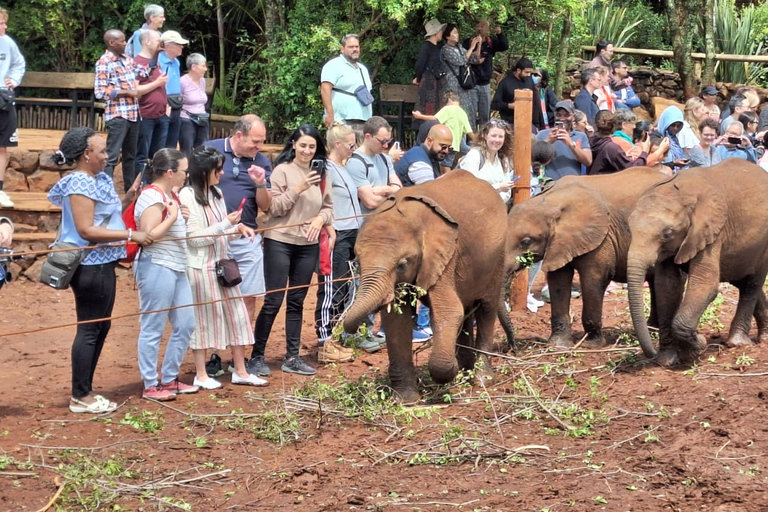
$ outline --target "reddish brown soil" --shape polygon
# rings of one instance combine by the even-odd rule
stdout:
[[[694,370],[664,369],[651,364],[619,362],[621,357],[638,351],[619,340],[619,351],[585,351],[569,354],[547,352],[541,341],[548,333],[548,305],[535,314],[525,311],[512,313],[523,348],[511,359],[493,358],[498,376],[485,390],[480,386],[424,391],[433,408],[410,409],[414,419],[385,413],[371,420],[343,417],[331,401],[298,409],[293,390],[313,380],[275,372],[268,388],[251,390],[226,384],[222,390],[181,397],[168,407],[143,400],[136,362],[137,317],[114,321],[96,376],[96,391],[124,404],[107,418],[90,419],[68,412],[72,327],[26,335],[2,336],[11,331],[74,321],[72,292],[57,292],[29,282],[17,282],[0,291],[3,378],[0,387],[0,510],[38,510],[55,494],[57,473],[69,482],[56,510],[259,510],[489,510],[526,511],[595,510],[618,511],[755,511],[768,509],[766,487],[768,441],[766,384],[768,348],[724,349],[719,331],[705,328],[712,345]],[[316,380],[328,384],[364,376],[373,379],[386,375],[386,354],[362,355],[353,363],[320,368]],[[630,330],[625,298],[621,293],[607,298],[604,318],[610,342]],[[286,409],[297,421],[282,430],[286,443],[255,438],[254,425],[268,423],[269,411],[284,416]],[[121,270],[116,315],[137,311],[137,301],[131,277]],[[163,428],[148,434],[120,421],[143,414],[161,415]],[[307,300],[304,331],[307,360],[317,363],[311,312],[315,300]],[[276,369],[282,350],[282,313],[269,345],[268,360]],[[727,327],[735,305],[735,293],[729,287],[719,317]],[[566,436],[554,416],[567,425],[584,427],[583,418],[595,418],[580,437]],[[183,367],[183,379],[191,381],[194,367],[189,356]],[[531,396],[526,381],[540,393],[539,402]],[[580,300],[573,306],[579,332]],[[427,361],[427,351],[416,355],[419,365]],[[234,411],[256,414],[252,417],[229,416]],[[578,412],[570,418],[564,408],[569,405]],[[450,392],[452,404],[443,403]]]

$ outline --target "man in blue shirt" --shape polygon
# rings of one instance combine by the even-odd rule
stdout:
[[[324,121],[325,127],[330,127],[335,120],[344,120],[349,126],[358,127],[372,116],[372,104],[363,105],[354,92],[362,86],[372,91],[372,82],[367,67],[359,62],[360,50],[359,37],[355,34],[347,34],[341,40],[341,53],[336,57],[328,61],[322,68],[320,89],[323,106],[325,111]]]
[[[250,114],[240,117],[233,127],[231,137],[207,141],[206,145],[215,148],[224,154],[225,158],[222,174],[218,186],[225,200],[228,214],[240,208],[240,203],[245,199],[242,211],[241,223],[255,229],[259,228],[256,221],[259,210],[268,212],[272,199],[269,179],[272,170],[270,161],[260,150],[266,140],[266,128],[264,123],[258,116]],[[237,261],[243,281],[240,285],[240,291],[245,297],[245,303],[251,318],[255,318],[255,294],[263,294],[265,290],[263,265],[262,236],[257,234],[253,241],[246,238],[230,241],[229,246],[229,256]]]
[[[601,81],[601,73],[600,68],[589,68],[582,71],[581,77],[582,89],[574,99],[575,108],[585,113],[589,124],[595,128],[595,117],[599,109],[593,96],[594,92],[600,87]]]
[[[179,57],[181,56],[184,48],[189,42],[176,31],[167,31],[161,37],[161,43],[163,50],[158,56],[158,65],[167,77],[166,90],[170,112],[168,113],[169,121],[165,147],[176,149],[178,142],[181,124],[180,114],[183,103],[181,91],[181,78]]]
[[[582,174],[582,165],[588,168],[592,162],[592,155],[587,135],[581,132],[572,129],[574,106],[572,102],[567,100],[558,102],[555,107],[555,128],[540,131],[537,135],[537,140],[548,142],[554,146],[555,156],[546,166],[545,175],[553,180],[557,180],[565,176],[572,175],[578,176]]]

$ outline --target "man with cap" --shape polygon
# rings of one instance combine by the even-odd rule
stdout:
[[[527,89],[533,92],[535,91],[535,86],[531,76],[533,65],[531,61],[525,57],[521,57],[515,65],[514,69],[510,70],[498,86],[491,103],[492,110],[497,110],[503,120],[512,125],[514,124],[515,95],[515,90]],[[543,128],[544,124],[541,109],[541,102],[537,101],[532,101],[533,110],[532,123],[537,129]]]
[[[181,75],[179,58],[182,54],[184,47],[190,42],[185,39],[176,31],[167,31],[161,35],[161,44],[162,50],[158,56],[157,63],[161,70],[167,77],[166,89],[169,108],[167,112],[169,119],[165,148],[177,148],[181,124],[180,114],[183,103],[181,91]]]
[[[418,102],[415,109],[427,115],[434,115],[440,108],[440,89],[447,71],[442,62],[441,50],[438,44],[442,39],[442,34],[446,25],[435,18],[426,23],[425,28],[426,33],[425,40],[422,44],[415,65],[415,76],[413,83],[419,86],[418,91]],[[418,127],[422,122],[414,118],[413,126]]]
[[[573,122],[574,106],[571,101],[559,101],[555,107],[555,124],[554,128],[540,131],[537,135],[537,140],[547,141],[554,146],[555,156],[546,166],[545,175],[553,180],[557,180],[565,176],[572,175],[577,176],[582,174],[582,166],[589,167],[593,161],[588,138],[585,133],[574,130],[572,126]]]

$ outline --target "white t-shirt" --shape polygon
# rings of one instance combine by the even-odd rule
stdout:
[[[481,168],[480,164],[482,159],[479,149],[473,148],[464,156],[460,163],[460,168],[466,170],[471,173],[476,177],[490,183],[494,189],[498,190],[501,183],[510,181],[509,173],[505,173],[501,160],[497,155],[493,162],[486,158]],[[512,193],[510,189],[509,191],[498,191],[504,203],[508,203],[511,198]]]
[[[186,238],[186,222],[179,211],[176,221],[161,239],[141,249],[142,253],[151,255],[152,263],[163,266],[178,272],[186,272],[187,262],[186,240],[165,241],[169,238]],[[141,193],[136,202],[134,213],[137,229],[141,229],[140,222],[141,216],[146,209],[158,203],[163,204],[168,198],[160,191],[155,188],[146,188]]]
[[[700,143],[700,139],[696,137],[688,122],[684,121],[683,123],[683,127],[677,135],[678,141],[682,149],[690,149],[694,147]]]

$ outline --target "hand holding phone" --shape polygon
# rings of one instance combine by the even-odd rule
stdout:
[[[513,177],[511,180],[512,183],[514,183],[521,179],[522,176],[520,175]]]
[[[243,208],[247,200],[247,198],[243,198],[241,201],[237,210],[238,212],[242,211]]]

